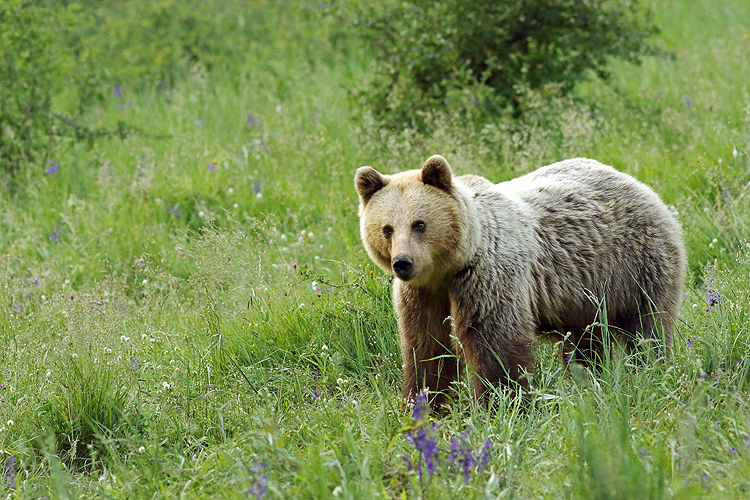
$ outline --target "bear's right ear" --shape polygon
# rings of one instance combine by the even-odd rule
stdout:
[[[375,193],[381,189],[387,184],[387,180],[385,177],[370,166],[363,166],[358,168],[355,174],[355,185],[359,196],[363,204],[366,204]]]

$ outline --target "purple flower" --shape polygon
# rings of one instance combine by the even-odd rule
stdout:
[[[216,164],[212,162],[208,162],[207,167],[208,170],[211,171],[216,171],[217,169],[217,168]]]
[[[5,470],[6,476],[10,484],[11,489],[16,489],[16,481],[15,481],[17,473],[15,463],[15,457],[12,455],[6,459]]]
[[[429,432],[425,431],[425,427],[420,427],[416,432],[412,431],[407,431],[406,436],[407,441],[418,453],[418,458],[416,468],[420,483],[423,481],[423,473],[422,464],[424,463],[430,476],[435,472],[437,462],[439,458],[439,449],[435,435],[435,424],[429,427]]]
[[[464,477],[465,483],[469,482],[471,474],[471,468],[475,466],[477,471],[481,471],[485,469],[491,456],[492,448],[492,443],[491,439],[487,439],[482,448],[475,453],[469,441],[470,430],[467,430],[456,438],[451,438],[451,450],[448,457],[451,465],[459,468],[462,472]]]
[[[484,469],[488,464],[493,448],[492,442],[489,437],[485,442],[481,451],[478,457],[477,456],[477,461],[480,467],[480,471]]]
[[[471,470],[475,463],[475,457],[469,440],[470,430],[465,431],[467,432],[461,434],[458,438],[450,438],[451,450],[448,456],[450,464],[461,469],[464,476],[465,483],[469,483]]]
[[[746,435],[743,435],[743,439],[744,443],[746,446],[750,446],[750,436]]]
[[[319,396],[320,395],[316,392],[313,392],[313,397],[312,395],[313,400],[317,399]]]
[[[5,390],[6,388],[7,387],[3,384],[0,384],[0,390]]]
[[[430,409],[428,403],[428,395],[427,390],[422,390],[416,397],[413,404],[412,417],[415,422],[420,422],[426,419],[430,412]]]
[[[265,473],[255,479],[251,487],[249,488],[246,496],[251,497],[257,500],[265,497],[267,492],[266,491],[267,482]],[[267,466],[261,462],[257,462],[251,469],[251,471],[257,473]]]
[[[265,497],[267,493],[266,488],[267,484],[266,475],[264,474],[257,479],[256,479],[252,486],[248,489],[247,497],[251,497],[257,500]]]
[[[735,447],[732,447],[730,453],[733,455],[737,455],[737,452]]]
[[[700,377],[703,381],[704,380],[707,378],[708,374],[709,373],[704,373],[700,375]]]
[[[49,236],[49,240],[54,242],[58,242],[60,241],[59,237],[59,233],[55,232],[54,232]]]
[[[205,125],[205,124],[202,120],[198,119],[196,119],[195,122],[194,121],[196,127],[201,127]]]
[[[260,121],[259,121],[255,118],[253,113],[247,113],[247,125],[251,126],[255,126],[260,124]]]
[[[177,217],[179,217],[181,212],[182,211],[178,210],[178,204],[174,204],[173,206],[168,209],[169,213],[174,215]]]
[[[478,101],[477,101],[476,97],[472,97],[471,101],[473,105],[476,105]]]
[[[708,293],[708,303],[709,307],[712,307],[718,304],[721,299],[721,297],[719,293],[711,290],[709,288]]]
[[[692,343],[691,339],[687,339],[686,342],[687,347],[689,347],[693,344]]]
[[[682,100],[686,106],[690,106],[692,105],[692,101],[688,96],[684,96],[683,95]]]
[[[122,95],[122,88],[119,84],[115,84],[113,88],[114,96],[116,98],[120,98]]]
[[[55,161],[51,159],[50,158],[48,166],[45,172],[45,175],[53,175],[57,173],[58,171],[59,165],[55,163]]]

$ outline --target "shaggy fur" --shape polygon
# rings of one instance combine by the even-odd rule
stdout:
[[[526,385],[524,374],[532,368],[531,344],[540,333],[568,341],[564,360],[571,356],[586,361],[602,356],[607,332],[633,353],[642,338],[653,342],[665,357],[670,352],[672,324],[680,305],[686,264],[680,226],[656,194],[648,187],[629,176],[593,160],[573,159],[549,165],[522,177],[498,185],[474,175],[455,177],[444,157],[435,154],[419,169],[388,176],[367,167],[358,168],[354,181],[361,201],[359,210],[362,240],[373,262],[395,277],[393,294],[403,354],[403,397],[409,398],[422,388],[443,392],[458,375],[457,359],[447,355],[458,354],[475,375],[474,388],[478,398],[487,390],[486,383],[517,387]]]

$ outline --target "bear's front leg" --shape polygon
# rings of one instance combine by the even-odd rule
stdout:
[[[445,392],[456,378],[458,370],[458,359],[450,350],[451,343],[450,336],[451,331],[450,318],[450,303],[447,289],[435,290],[411,286],[397,279],[394,283],[394,304],[398,320],[402,354],[402,396],[407,401],[411,401],[419,391],[425,388],[437,393],[436,404],[445,403]]]
[[[488,399],[490,388],[499,385],[504,389],[517,394],[528,387],[527,373],[533,369],[532,345],[535,339],[535,325],[527,294],[521,293],[523,284],[506,275],[495,275],[496,279],[483,281],[475,279],[483,273],[467,273],[456,278],[451,295],[451,315],[455,322],[455,334],[459,342],[460,355],[473,374],[473,386],[476,400]],[[492,277],[491,272],[484,275]]]

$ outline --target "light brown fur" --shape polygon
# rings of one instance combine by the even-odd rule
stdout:
[[[424,386],[438,392],[446,390],[459,373],[455,353],[475,372],[473,385],[478,398],[485,393],[488,384],[501,383],[509,387],[526,386],[525,375],[532,367],[531,345],[540,333],[568,339],[570,352],[585,362],[603,355],[604,331],[608,331],[632,353],[642,338],[655,342],[664,356],[670,354],[672,322],[680,305],[686,264],[680,226],[653,190],[629,176],[593,160],[575,159],[557,163],[499,185],[474,175],[455,177],[444,157],[435,154],[419,169],[388,176],[367,167],[359,168],[354,179],[360,199],[359,213],[362,240],[373,262],[394,276],[394,307],[398,320],[403,360],[403,396],[408,399]]]

